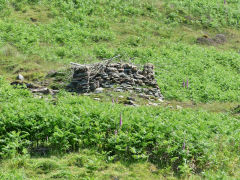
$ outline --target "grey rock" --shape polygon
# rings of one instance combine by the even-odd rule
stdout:
[[[121,68],[117,70],[120,72],[123,72],[125,70]]]
[[[128,76],[124,73],[119,73],[119,76],[123,78],[126,78]]]
[[[150,99],[148,95],[143,94],[139,94],[139,97],[146,99]]]
[[[148,91],[147,93],[148,95],[152,95],[154,94],[150,91]]]
[[[103,93],[104,92],[104,88],[97,88],[96,90],[95,88],[95,93]]]
[[[38,89],[31,89],[32,93],[36,93],[49,94],[53,92],[49,89],[47,88],[40,88]]]
[[[122,66],[124,69],[128,69],[132,66],[130,64],[126,63],[127,64],[123,64]]]
[[[122,87],[128,87],[130,86],[126,83],[122,83],[121,86]]]
[[[133,90],[133,87],[129,86],[131,87],[126,87],[125,89],[129,90],[127,91]]]
[[[112,63],[107,66],[110,67],[119,68],[121,64],[117,63]]]
[[[17,74],[19,75],[15,78],[18,80],[24,81],[22,80],[24,80],[24,76],[20,74]]]
[[[138,84],[142,86],[144,85],[143,81],[142,80],[138,80]]]
[[[137,74],[133,76],[137,79],[143,79],[145,77],[143,75]]]
[[[201,37],[197,38],[196,43],[200,44],[213,45],[215,43],[214,40],[208,37],[204,36],[205,37]]]
[[[156,103],[149,102],[148,105],[153,106],[158,106],[158,104]]]
[[[137,66],[132,66],[132,72],[135,73],[137,72]]]
[[[117,72],[117,69],[112,67],[109,67],[105,70],[108,72]]]
[[[145,88],[143,88],[142,91],[147,94],[149,91],[149,89]]]
[[[98,89],[97,83],[95,82],[91,82],[90,84],[90,88],[93,92],[97,87]]]
[[[142,89],[140,88],[135,88],[135,91],[140,93],[141,91],[142,93]]]
[[[117,73],[113,73],[112,76],[114,78],[119,78],[119,74]]]
[[[226,42],[226,36],[223,34],[218,34],[215,36],[216,37],[212,39],[217,43],[222,44]]]
[[[120,88],[115,89],[116,92],[123,92],[124,90]]]
[[[105,73],[101,75],[103,79],[104,78],[108,78],[108,74]]]
[[[125,102],[126,105],[130,105],[135,106],[136,105],[134,101],[130,100],[129,100]]]
[[[75,72],[78,73],[85,72],[89,71],[89,67],[84,65],[82,66],[77,66],[79,67],[75,68]]]
[[[132,97],[127,97],[127,100],[136,101],[136,99]]]
[[[180,109],[179,110],[183,108],[182,106],[178,105],[177,104],[176,109]]]
[[[55,94],[59,93],[59,90],[52,90],[52,93]]]

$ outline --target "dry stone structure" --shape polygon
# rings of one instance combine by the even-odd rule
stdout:
[[[142,70],[140,70],[134,65],[126,63],[111,63],[108,62],[104,63],[100,63],[89,65],[82,65],[73,63],[74,67],[73,78],[71,83],[69,87],[74,91],[80,93],[86,93],[95,91],[101,88],[105,88],[109,89],[110,88],[117,92],[130,91],[134,91],[134,92],[153,96],[159,98],[163,99],[160,89],[154,77],[154,66],[151,64],[146,64]]]

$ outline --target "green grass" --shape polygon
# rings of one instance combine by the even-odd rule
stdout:
[[[4,180],[10,177],[13,179],[111,179],[115,178],[122,179],[140,179],[144,178],[159,179],[159,177],[163,177],[154,165],[150,163],[141,163],[129,164],[122,162],[110,163],[106,163],[103,156],[99,154],[94,151],[88,151],[84,150],[79,153],[74,153],[70,154],[60,157],[53,156],[46,158],[37,158],[21,157],[15,158],[10,161],[6,160],[2,163],[2,167],[0,171],[0,177]]]
[[[0,0],[0,75],[5,78],[0,77],[0,154],[1,158],[0,179],[48,179],[52,178],[67,179],[115,179],[160,179],[164,177],[190,179],[235,179],[239,178],[239,115],[231,112],[239,103],[240,79],[240,61],[239,0],[228,0],[226,5],[223,0],[125,0],[68,0],[33,0]],[[83,63],[92,63],[120,55],[116,61],[125,61],[141,65],[152,62],[155,66],[155,77],[167,102],[157,107],[126,107],[122,105],[109,103],[112,98],[108,94],[92,95],[88,97],[69,94],[63,91],[56,98],[46,97],[37,100],[26,90],[10,87],[9,82],[13,81],[18,73],[22,73],[27,81],[37,83],[43,82],[48,71],[66,69],[70,62]],[[34,158],[29,156],[29,147],[36,147],[37,144],[47,146],[50,150],[50,155],[55,153],[60,155],[56,157]],[[211,46],[196,44],[196,38],[204,36],[213,37],[217,34],[225,34],[227,41],[223,44],[216,44]],[[50,83],[50,87],[60,86],[52,79],[47,79]],[[136,97],[137,104],[144,105],[147,101]],[[182,82],[189,80],[189,88],[182,88]],[[119,128],[119,117],[122,112],[123,126]],[[94,97],[101,98],[101,102],[93,101]],[[123,94],[122,101],[131,94]],[[175,109],[176,105],[180,105],[184,109]],[[68,154],[74,151],[81,151],[75,154]],[[113,97],[121,95],[112,93]],[[113,133],[118,129],[118,135]]]
[[[30,158],[26,156],[24,157],[17,157],[13,159],[9,160],[4,160],[1,164],[0,174],[0,178],[4,180],[11,179],[69,179],[97,179],[101,180],[108,179],[128,179],[132,180],[137,179],[162,179],[166,178],[171,179],[177,179],[170,170],[160,170],[153,164],[147,162],[129,163],[119,161],[114,163],[107,163],[102,155],[94,151],[84,150],[78,153],[72,153],[64,156],[38,157]],[[210,171],[203,174],[203,177],[207,179],[236,179],[238,174],[234,177],[228,176],[219,172],[215,173]],[[189,175],[187,176],[181,178],[183,179],[201,179],[201,176],[195,175]]]

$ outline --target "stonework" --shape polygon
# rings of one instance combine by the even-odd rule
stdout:
[[[129,91],[133,91],[137,93],[141,93],[163,99],[160,89],[154,77],[154,66],[151,64],[146,64],[142,70],[140,70],[134,65],[126,63],[107,63],[99,63],[95,64],[87,65],[74,64],[73,70],[74,69],[72,81],[69,87],[71,90],[80,93],[86,93],[93,92],[97,89],[102,88],[111,89],[118,92]]]

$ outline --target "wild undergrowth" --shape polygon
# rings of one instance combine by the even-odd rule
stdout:
[[[1,158],[15,157],[16,155],[30,153],[30,150],[39,147],[47,147],[50,152],[64,153],[69,152],[75,152],[85,148],[94,148],[106,155],[107,161],[112,161],[123,160],[132,162],[137,161],[144,161],[148,160],[160,168],[169,168],[177,174],[186,173],[199,173],[211,169],[218,169],[230,173],[233,163],[239,164],[239,140],[240,136],[239,131],[239,117],[232,117],[225,114],[220,114],[208,113],[204,111],[183,110],[175,111],[167,108],[129,107],[107,103],[97,103],[91,99],[71,95],[62,91],[55,100],[51,100],[37,99],[32,97],[31,93],[23,89],[13,89],[1,78],[0,90],[1,94],[0,124],[1,122],[0,136],[1,138],[0,149]]]

